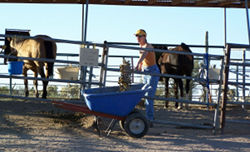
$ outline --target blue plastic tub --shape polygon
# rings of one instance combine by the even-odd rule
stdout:
[[[119,91],[119,87],[112,87],[98,88],[90,89],[82,91],[82,93],[85,99],[85,101],[89,109],[96,112],[100,112],[117,116],[125,116],[129,114],[140,101],[141,99],[150,88],[148,85],[138,84],[140,85],[131,85],[130,90],[122,92]]]
[[[10,75],[21,74],[22,74],[23,70],[23,66],[24,62],[22,61],[9,61],[8,64],[8,72]]]

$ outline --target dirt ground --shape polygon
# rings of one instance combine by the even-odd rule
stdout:
[[[224,130],[224,134],[220,134],[217,129],[214,135],[210,129],[201,129],[189,128],[172,125],[154,124],[154,127],[149,129],[148,133],[143,138],[137,139],[130,137],[117,126],[108,138],[103,131],[101,136],[98,135],[94,127],[90,127],[93,121],[93,116],[78,113],[74,113],[57,108],[49,103],[29,101],[21,101],[6,99],[0,99],[0,151],[74,151],[74,152],[81,151],[87,152],[100,151],[124,151],[128,152],[157,151],[224,151],[241,151],[250,152],[250,124],[233,123],[227,122]],[[195,123],[196,124],[211,125],[212,123],[214,112],[203,108],[192,107],[187,110],[164,109],[156,107],[156,119],[181,122]],[[250,122],[250,108],[243,110],[239,107],[231,107],[227,113],[227,119],[244,119]],[[107,126],[108,119],[103,119],[101,129]]]

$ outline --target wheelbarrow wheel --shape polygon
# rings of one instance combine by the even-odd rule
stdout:
[[[147,121],[145,117],[140,113],[136,112],[137,113],[133,113],[129,115],[128,116],[125,120],[124,123],[124,128],[127,134],[132,137],[136,138],[140,138],[144,136],[147,132],[149,128],[148,122]]]
[[[126,120],[120,120],[119,123],[120,128],[124,131],[125,131],[124,125],[124,121]],[[130,114],[137,113],[142,113],[137,109],[133,109],[130,113]]]
[[[141,113],[140,110],[139,110],[135,108],[136,109],[133,109],[130,113],[130,114],[135,113]]]

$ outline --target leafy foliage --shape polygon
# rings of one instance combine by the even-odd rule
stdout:
[[[78,85],[74,85],[68,84],[68,85],[64,87],[61,89],[61,93],[60,95],[64,97],[73,98],[78,98],[80,94],[80,86]]]
[[[57,97],[58,95],[58,87],[55,85],[51,85],[47,87],[47,90],[48,96],[53,97]]]
[[[5,94],[9,92],[9,88],[6,86],[2,86],[4,87],[0,87],[0,94]]]

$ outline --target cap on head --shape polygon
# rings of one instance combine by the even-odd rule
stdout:
[[[141,29],[140,29],[136,31],[135,36],[146,36],[147,35],[145,30]]]

